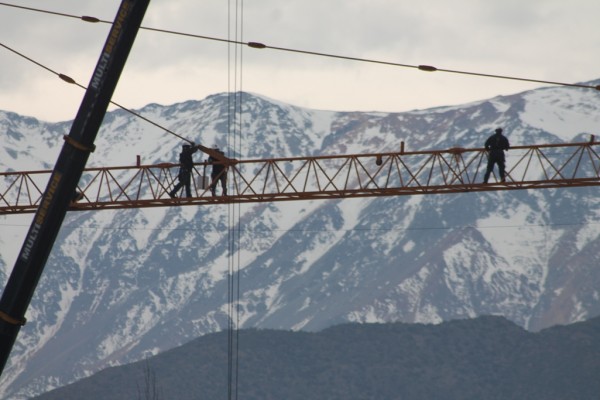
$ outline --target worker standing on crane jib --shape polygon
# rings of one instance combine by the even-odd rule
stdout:
[[[200,148],[193,143],[191,145],[186,143],[182,145],[182,150],[179,156],[180,166],[178,176],[178,182],[169,194],[171,198],[177,198],[177,192],[185,185],[186,197],[192,197],[191,188],[191,176],[194,165],[192,155]]]

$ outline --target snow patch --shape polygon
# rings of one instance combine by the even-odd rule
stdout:
[[[548,132],[567,142],[571,141],[575,136],[581,133],[597,133],[600,122],[600,99],[595,92],[588,89],[574,89],[553,88],[549,89],[532,91],[524,94],[525,107],[520,116],[521,120],[531,126]]]
[[[577,233],[575,244],[578,250],[580,251],[588,244],[596,240],[600,234],[600,226],[593,224],[584,224],[581,228]]]
[[[144,210],[143,215],[145,221],[142,225],[131,230],[132,235],[135,240],[137,249],[144,249],[148,244],[149,239],[156,229],[160,229],[162,223],[167,210],[166,208],[154,208],[150,210]]]

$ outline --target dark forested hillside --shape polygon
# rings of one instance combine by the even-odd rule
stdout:
[[[329,400],[388,399],[520,399],[534,400],[569,399],[598,399],[600,387],[600,318],[567,326],[553,327],[537,333],[528,332],[502,317],[482,317],[472,320],[457,320],[434,325],[396,323],[384,324],[344,324],[315,333],[271,330],[243,330],[239,332],[239,369],[237,398],[250,400],[281,399],[325,399]],[[37,397],[41,400],[98,399],[226,399],[228,395],[228,332],[207,335],[142,362],[107,369],[93,376]],[[146,394],[147,387],[151,389],[152,398]]]

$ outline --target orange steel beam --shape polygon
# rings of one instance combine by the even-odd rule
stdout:
[[[445,150],[419,151],[405,151],[403,142],[400,152],[245,160],[226,159],[228,196],[212,196],[210,190],[211,178],[203,176],[202,172],[211,170],[211,165],[205,162],[195,164],[192,182],[193,197],[172,199],[167,195],[176,182],[179,164],[170,163],[85,169],[79,184],[83,198],[69,208],[73,211],[233,203],[263,202],[359,197],[436,194],[468,192],[595,186],[600,186],[600,143],[592,137],[589,142],[527,146],[515,146],[507,152],[507,179],[503,184],[493,175],[488,184],[481,184],[487,163],[487,155],[484,149],[453,148]],[[0,172],[0,214],[33,213],[37,208],[51,171]]]

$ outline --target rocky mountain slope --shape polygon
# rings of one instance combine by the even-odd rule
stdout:
[[[594,188],[583,188],[291,202],[68,213],[28,313],[28,324],[22,329],[0,384],[2,398],[22,398],[66,384],[107,367],[135,361],[179,345],[201,335],[226,329],[231,317],[240,328],[269,328],[315,331],[344,322],[433,322],[491,314],[501,315],[530,331],[600,316],[599,226],[600,201]],[[587,140],[600,126],[600,92],[562,87],[540,89],[459,106],[399,113],[334,112],[303,109],[251,94],[242,95],[238,134],[231,133],[230,95],[221,94],[169,106],[151,104],[138,111],[145,117],[205,146],[219,145],[234,157],[261,158],[319,154],[360,153],[396,150],[402,140],[410,150],[480,147],[495,127],[502,126],[513,145]],[[139,154],[144,163],[176,162],[181,141],[129,113],[117,111],[107,114],[88,166],[131,165]],[[28,170],[52,167],[71,123],[51,124],[0,111],[0,163],[4,170]],[[0,283],[5,284],[32,216],[0,216]],[[232,287],[240,305],[230,307]],[[229,271],[240,271],[229,278]]]

